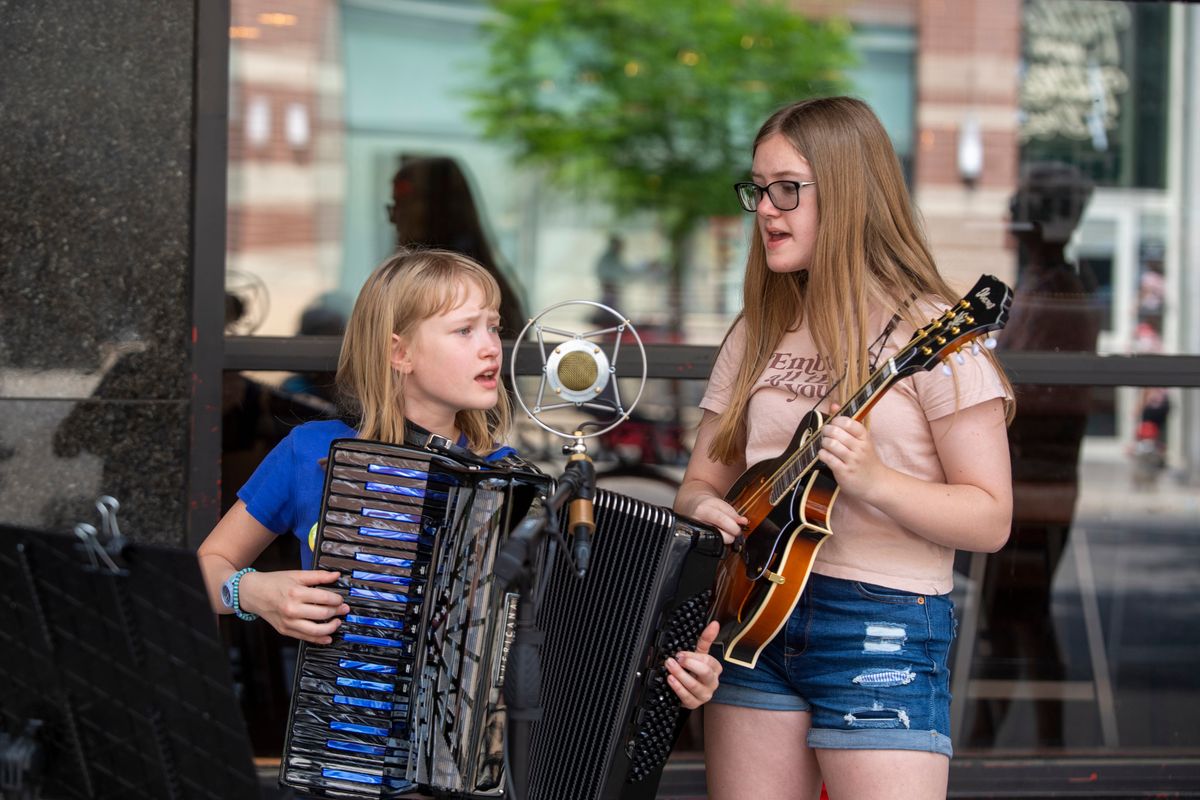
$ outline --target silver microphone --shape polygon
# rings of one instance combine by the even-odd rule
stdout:
[[[531,420],[550,433],[572,440],[563,450],[570,457],[549,505],[557,509],[555,497],[569,502],[569,529],[576,575],[581,578],[586,575],[592,552],[592,535],[595,529],[593,500],[596,489],[596,474],[584,440],[610,431],[630,416],[644,390],[647,373],[645,349],[632,323],[613,308],[592,301],[574,300],[550,306],[529,321],[513,342],[510,365],[514,397]],[[567,431],[555,428],[539,417],[544,412],[566,407],[611,413],[612,421],[593,423],[597,429],[585,435],[583,422]],[[516,367],[521,347],[535,342],[541,357],[542,368],[536,397],[530,403],[523,394]],[[615,377],[619,357],[630,350],[629,343],[635,344],[641,363],[641,381],[634,399],[626,405]],[[564,326],[578,321],[580,306],[586,308],[594,325],[599,318],[601,326],[590,330],[573,330]],[[555,317],[564,318],[564,322],[557,324]]]
[[[577,441],[607,433],[629,417],[644,391],[647,373],[647,364],[644,346],[633,324],[616,310],[597,302],[584,300],[571,300],[549,306],[528,322],[514,341],[510,361],[514,397],[530,419],[550,433]],[[572,407],[610,415],[612,420],[604,419],[594,431],[583,434],[577,425],[565,430],[553,427],[540,417],[547,411]],[[527,397],[518,378],[516,364],[521,348],[535,345],[541,357],[542,368],[536,396]],[[630,343],[641,364],[640,384],[632,400],[627,403],[615,378],[618,360],[630,352]],[[565,326],[578,324],[580,307],[586,309],[597,328],[577,330]]]
[[[558,395],[572,402],[582,403],[593,399],[601,394],[609,382],[610,364],[601,347],[588,341],[578,339],[565,342],[556,347],[544,365],[545,375],[551,389]]]

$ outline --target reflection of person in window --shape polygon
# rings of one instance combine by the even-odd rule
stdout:
[[[595,265],[596,276],[601,288],[601,302],[610,307],[619,310],[621,285],[628,277],[629,271],[623,259],[624,241],[620,235],[611,234],[605,249]]]
[[[1027,679],[1060,681],[1065,673],[1051,618],[1051,584],[1066,544],[1078,493],[1079,454],[1088,419],[1090,387],[1039,385],[1016,386],[1018,414],[1008,430],[1014,482],[1014,519],[1010,540],[1004,549],[989,557],[983,585],[983,606],[992,653],[998,662],[1015,661]],[[1019,274],[1009,321],[998,342],[1004,350],[1095,352],[1101,319],[1093,281],[1067,260],[1064,250],[1090,197],[1092,185],[1074,166],[1052,162],[1026,164],[1011,203],[1011,229],[1018,247]],[[970,739],[974,745],[991,744],[1008,710],[1007,700],[981,704]],[[1062,744],[1062,700],[1038,701],[1037,732],[1040,744]]]
[[[1134,458],[1133,484],[1136,489],[1148,489],[1154,486],[1159,473],[1165,466],[1167,425],[1170,403],[1166,389],[1161,387],[1145,387],[1140,391],[1138,418],[1132,454]],[[1165,299],[1165,281],[1160,258],[1144,259],[1139,281],[1138,314],[1131,350],[1136,354],[1155,354],[1163,352],[1162,328]]]
[[[497,281],[501,292],[501,334],[507,337],[516,336],[526,323],[524,307],[514,281],[490,240],[466,175],[455,159],[446,157],[403,158],[400,169],[394,174],[392,203],[387,207],[389,219],[396,228],[398,247],[413,246],[446,249],[466,255],[485,267]]]

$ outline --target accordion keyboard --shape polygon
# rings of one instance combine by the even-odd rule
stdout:
[[[384,798],[424,785],[483,796],[501,793],[503,713],[499,687],[514,599],[494,588],[490,564],[506,530],[513,479],[502,471],[474,470],[429,452],[346,439],[331,447],[322,517],[315,543],[314,567],[341,573],[333,588],[352,609],[328,646],[301,644],[293,695],[291,718],[281,766],[281,782],[315,796]]]

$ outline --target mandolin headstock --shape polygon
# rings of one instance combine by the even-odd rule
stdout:
[[[897,374],[903,376],[930,369],[968,343],[991,332],[1002,329],[1007,322],[1013,296],[1012,289],[993,275],[982,275],[971,290],[941,315],[931,320],[927,325],[916,331],[904,349],[894,358]],[[994,346],[994,340],[986,339],[987,346]]]

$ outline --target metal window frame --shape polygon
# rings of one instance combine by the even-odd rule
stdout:
[[[1100,355],[1071,352],[1001,352],[999,358],[1013,383],[1041,385],[1138,386],[1200,387],[1200,355]],[[266,337],[238,336],[225,338],[223,367],[227,370],[299,371],[314,372],[335,370],[340,344],[338,337]],[[667,344],[647,344],[648,378],[703,380],[708,378],[719,349],[715,346]],[[519,375],[540,374],[541,364],[536,351],[526,349],[516,368]],[[618,377],[637,377],[634,362],[624,362],[618,366]],[[506,342],[504,359],[507,365],[512,342]]]
[[[196,548],[218,520],[220,504],[222,374],[225,356],[224,323],[224,297],[228,147],[228,122],[230,1],[206,2],[194,2],[194,67],[192,184],[191,281],[192,288],[190,354],[192,380],[189,413],[189,437],[186,468],[188,492],[188,507],[185,525],[187,546]]]

